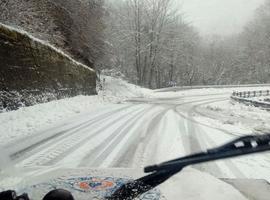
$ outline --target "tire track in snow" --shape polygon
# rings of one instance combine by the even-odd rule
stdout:
[[[134,157],[136,153],[137,153],[136,157],[139,158],[135,160],[136,163],[141,158],[146,157],[151,160],[155,155],[156,157],[156,152],[155,147],[157,147],[159,142],[157,138],[152,138],[155,136],[157,137],[158,132],[161,131],[156,128],[157,127],[158,127],[164,115],[177,105],[184,105],[192,103],[190,102],[184,102],[180,104],[174,101],[172,105],[166,105],[168,104],[163,105],[164,106],[165,106],[165,111],[161,112],[154,120],[152,119],[146,119],[151,122],[148,126],[152,128],[146,131],[148,137],[146,138],[141,138],[141,140],[137,140],[137,142],[133,143],[125,154],[117,161],[116,162],[117,164],[112,166],[115,167],[129,167],[134,163]],[[149,151],[147,156],[143,155],[147,149],[146,147],[150,147],[151,146],[152,147],[151,152],[150,154]],[[196,101],[191,101],[194,102],[200,102],[203,100],[194,100]],[[153,144],[149,144],[154,142],[153,141],[157,144]],[[159,104],[157,105],[161,106],[163,104]],[[186,141],[188,141],[183,139],[183,144],[185,140]],[[152,162],[156,162],[153,159]],[[178,100],[180,99],[176,99],[174,100]],[[179,152],[179,154],[181,153],[183,152]],[[130,162],[126,161],[130,160]],[[155,102],[154,105],[156,105]],[[196,142],[195,139],[194,142]],[[188,152],[190,151],[185,151]]]
[[[236,178],[240,178],[242,179],[247,178],[236,165],[233,161],[228,159],[229,160],[219,162],[226,166],[229,170]],[[191,112],[195,112],[197,114],[201,115],[201,116],[209,118],[210,116],[204,114],[200,112],[198,112],[198,107],[209,104],[217,102],[215,101],[210,101],[208,102],[202,103],[194,106],[192,107]],[[207,135],[207,133],[204,134],[204,139],[206,143],[207,143],[211,146],[217,146],[217,145],[214,141],[214,140],[210,138],[211,137]],[[225,134],[229,135],[232,134],[232,133],[224,129],[213,127],[215,129],[220,131]],[[237,133],[236,135],[234,132],[233,136],[242,136],[244,135]],[[214,119],[216,118],[211,118]]]
[[[157,98],[133,98],[126,101],[126,102],[137,103],[154,103],[158,101],[159,102],[166,101],[165,103],[169,101],[173,101],[174,102],[176,100],[180,100],[193,97],[201,97],[218,96],[222,96],[220,95],[224,96],[224,93],[214,93],[216,94],[211,94],[205,95],[207,94],[195,95],[182,95],[173,97],[161,98],[155,97]],[[228,95],[228,99],[231,94],[230,92]]]
[[[221,102],[219,101],[211,101],[203,103],[193,106],[192,108],[192,112],[193,112],[199,115],[204,117],[209,118],[216,120],[216,118],[214,117],[212,117],[199,111],[198,112],[198,107],[200,107],[204,105],[207,105],[212,103]],[[243,134],[235,132],[234,133],[230,131],[228,131],[224,129],[216,127],[213,126],[212,128],[219,130],[229,135],[240,137],[244,135]],[[199,124],[206,126],[207,126],[211,128],[211,126],[201,123]],[[223,101],[222,99],[221,101]]]
[[[157,140],[155,139],[157,138],[153,139],[156,133],[156,127],[162,119],[162,118],[168,110],[166,108],[165,111],[163,110],[158,113],[150,118],[151,119],[147,118],[148,121],[149,119],[149,123],[142,127],[140,127],[140,130],[138,135],[134,142],[133,142],[125,152],[125,153],[120,156],[112,165],[113,168],[130,168],[134,166],[135,163],[137,167],[142,167],[142,163],[144,163],[145,158],[151,158],[152,153],[148,156],[145,157],[143,154],[147,151],[150,146],[149,142],[150,143],[153,140]]]
[[[159,125],[159,124],[165,114],[166,113],[170,111],[172,107],[176,107],[173,105],[171,106],[165,105],[165,111],[163,111],[155,117],[149,118],[147,120],[151,124],[148,124],[149,129],[145,131],[140,130],[141,135],[145,132],[146,132],[145,136],[144,136],[140,138],[139,137],[133,142],[125,153],[119,159],[114,162],[113,167],[129,167],[133,165],[134,161],[137,162],[140,160],[140,156],[142,159],[143,155],[138,154],[139,150],[142,154],[146,151],[146,148],[150,146],[153,147],[152,151],[153,152],[149,154],[152,156],[147,156],[148,160],[152,158],[155,154],[155,150],[153,149],[158,145],[150,145],[148,144],[152,142],[150,141],[154,141],[158,142],[157,138],[153,139],[154,135],[155,137],[159,130],[154,129]],[[184,105],[192,103],[190,102],[184,102],[180,104],[178,102],[177,105]],[[191,101],[194,102],[200,102],[203,100],[197,100],[195,101]],[[137,154],[136,156],[138,159],[134,159],[134,158],[137,151],[138,156]],[[179,100],[178,98],[174,98],[175,100]],[[197,141],[193,139],[194,143]],[[154,131],[152,130],[156,130],[156,132]],[[156,105],[155,102],[154,105]]]
[[[242,178],[240,179],[247,178],[256,178],[261,176],[257,175],[253,176],[254,172],[255,171],[251,170],[246,171],[247,166],[254,165],[252,164],[257,163],[257,166],[256,164],[252,167],[259,166],[266,172],[268,168],[269,169],[270,164],[269,155],[267,154],[260,154],[262,155],[257,155],[253,158],[249,157],[244,159],[240,159],[228,160],[224,161],[226,164],[228,168],[233,174],[236,178]],[[201,104],[194,106],[194,112],[195,112],[200,115],[207,118],[216,119],[216,117],[212,117],[211,115],[204,113],[198,110],[199,106],[210,104],[214,102],[209,102],[207,103]],[[207,142],[212,146],[216,143],[212,140],[209,135]],[[238,136],[243,136],[250,133],[242,134],[244,133],[238,133],[237,137]],[[263,160],[264,164],[262,166],[262,162]],[[262,179],[266,177],[264,176],[263,175]],[[260,133],[255,133],[258,134]]]
[[[28,153],[33,150],[45,144],[50,145],[48,143],[52,141],[54,144],[54,140],[64,136],[68,136],[77,132],[77,131],[82,129],[88,126],[92,123],[97,123],[99,120],[110,117],[112,115],[116,113],[114,112],[119,112],[126,109],[130,107],[131,106],[127,106],[114,111],[112,111],[108,113],[102,114],[102,115],[90,120],[88,120],[75,126],[69,126],[63,130],[59,132],[53,134],[44,138],[39,139],[40,135],[44,135],[53,129],[50,129],[45,131],[37,136],[39,138],[34,142],[30,141],[20,142],[16,142],[17,146],[12,145],[11,147],[5,147],[6,150],[7,148],[7,152],[10,152],[10,156],[11,160],[15,161],[20,160]],[[28,144],[32,142],[32,144]],[[12,150],[8,149],[12,148]]]
[[[23,160],[26,164],[24,165],[34,165],[35,162],[39,165],[43,165],[47,163],[51,160],[58,156],[73,146],[78,144],[78,138],[80,138],[84,136],[85,135],[80,134],[84,129],[84,133],[90,128],[93,126],[98,126],[103,123],[104,123],[113,116],[115,115],[119,115],[119,111],[121,114],[121,111],[125,110],[127,108],[123,108],[118,110],[118,112],[113,111],[109,113],[105,116],[103,115],[91,120],[86,124],[78,129],[67,132],[70,134],[66,134],[61,138],[60,138],[56,141],[51,141],[51,144],[45,144],[46,146],[41,147],[40,151],[36,153],[28,152],[34,155]],[[114,120],[110,125],[111,125],[117,121],[118,120]],[[133,112],[133,108],[132,110],[128,112],[128,114]],[[124,116],[127,113],[123,113]]]
[[[186,126],[189,137],[188,137],[190,145],[190,154],[199,152],[205,150],[206,145],[204,142],[204,134],[202,137],[201,131],[198,125],[192,121],[191,121],[188,119],[186,119]],[[214,172],[218,174],[222,174],[222,172],[216,162],[211,162],[213,163],[208,163],[201,165],[197,165],[200,167],[194,166],[194,167],[198,169],[204,168],[204,167],[208,170],[212,172]],[[198,130],[201,133],[199,134],[198,135]],[[191,116],[188,117],[191,118]]]
[[[180,120],[184,122],[184,129],[182,126],[180,130],[184,131],[183,135],[186,135],[182,137],[184,137],[184,141],[189,144],[184,144],[185,149],[188,154],[196,153],[205,150],[205,145],[201,136],[202,135],[197,132],[200,131],[198,124],[201,124],[194,119],[193,120],[192,112],[191,114],[190,109],[187,110],[188,114],[188,116],[185,115],[179,112],[178,108],[184,105],[180,104],[175,106],[174,110],[182,120]],[[214,171],[218,174],[222,174],[221,170],[216,163],[208,163],[198,166],[200,167],[194,166],[199,169],[206,168],[210,171]],[[211,100],[212,101],[220,101],[224,99],[224,98],[212,98],[208,99],[205,99],[197,101],[192,101],[186,104],[191,104],[189,105],[193,106],[192,103],[198,103],[203,101],[203,102]]]
[[[221,128],[216,127],[208,125],[209,124],[205,124],[201,122],[200,122],[193,118],[193,116],[191,115],[188,116],[183,114],[179,112],[180,110],[181,109],[177,110],[179,109],[177,108],[181,106],[185,104],[179,104],[177,105],[176,105],[174,109],[177,114],[178,112],[178,116],[179,115],[183,118],[187,120],[191,121],[197,124],[210,128],[222,131],[223,132],[228,135],[236,137],[238,136],[242,136],[238,133],[233,133]],[[217,98],[217,99],[213,101],[213,99],[208,99],[212,101],[209,102],[216,102],[225,101],[224,98]],[[189,104],[201,102],[203,101],[203,102],[207,101],[206,99],[204,100],[196,101],[192,101],[188,103],[187,103],[184,105]],[[202,103],[204,104],[200,104],[203,105],[208,103]]]
[[[191,124],[189,127],[189,130],[192,129],[191,133],[195,134],[195,138],[194,136],[193,139],[198,141],[195,144],[195,148],[201,148],[201,150],[205,149],[208,145],[205,143],[210,143],[212,147],[213,146],[217,146],[215,142],[204,132],[201,129],[198,125],[202,125],[205,126],[207,125],[200,123],[196,123],[196,120],[194,119],[192,114],[197,107],[200,106],[207,104],[222,101],[224,100],[214,100],[216,101],[211,100],[203,103],[192,106],[190,110],[188,112],[188,118],[187,122]],[[223,162],[217,162],[195,166],[196,169],[202,170],[217,176],[223,174],[222,171],[222,167],[218,167],[222,164],[221,163],[225,165],[235,177],[240,178],[244,178],[246,177],[234,163],[230,160],[227,160]],[[206,127],[208,127],[212,129],[220,131],[226,135],[235,136],[229,132],[223,129],[218,128],[209,126]],[[192,145],[191,143],[191,149],[193,149]],[[200,134],[199,136],[198,132],[199,130]],[[204,148],[201,147],[204,146]]]
[[[233,176],[236,178],[244,179],[247,178],[244,174],[237,166],[232,160],[228,159],[224,161],[218,161],[219,164],[217,165],[221,166],[222,169],[224,167],[221,165],[225,165],[225,167],[227,167]],[[208,133],[204,134],[204,139],[205,143],[207,143],[211,146],[217,146],[215,142],[206,134]],[[213,174],[217,176],[219,173],[214,172],[217,174]],[[209,172],[208,169],[207,172]]]
[[[135,116],[125,124],[121,127],[114,133],[117,133],[116,137],[108,143],[106,147],[104,149],[104,146],[101,146],[94,150],[92,154],[97,156],[94,157],[88,164],[88,166],[93,167],[100,167],[104,165],[104,162],[106,162],[105,166],[106,165],[107,165],[111,166],[113,161],[116,159],[111,159],[112,161],[107,161],[108,159],[113,157],[112,153],[117,149],[115,148],[120,148],[124,147],[119,144],[128,138],[126,137],[132,137],[128,135],[132,132],[130,131],[143,116],[153,108],[151,107],[141,112]],[[128,140],[129,143],[132,140]],[[122,153],[126,153],[123,150]],[[103,147],[103,149],[99,148]]]
[[[98,127],[95,131],[85,138],[84,136],[81,138],[80,139],[76,138],[76,142],[71,142],[75,144],[69,145],[69,144],[67,145],[63,144],[62,147],[58,147],[59,150],[60,148],[63,152],[60,154],[59,154],[48,162],[43,165],[52,165],[58,162],[61,162],[62,159],[64,159],[64,157],[70,154],[78,148],[78,146],[82,146],[91,140],[92,141],[96,139],[104,130],[109,129],[115,124],[121,120],[121,119],[127,115],[129,116],[130,115],[135,113],[137,115],[137,111],[139,113],[144,112],[140,110],[136,110],[135,112],[133,110],[128,113],[124,113],[123,115],[117,115],[117,117],[112,121],[108,124],[105,126]],[[77,134],[83,134],[84,133],[88,135],[88,131],[86,132],[81,132]],[[86,128],[90,128],[90,125],[89,127]]]
[[[134,116],[125,118],[126,119],[121,122],[123,124],[120,126],[109,135],[109,137],[108,137],[92,149],[84,155],[84,156],[79,165],[79,167],[83,167],[88,166],[93,162],[93,157],[94,157],[104,150],[104,147],[106,147],[106,145],[115,139],[123,129],[126,125],[130,123],[130,120],[132,120],[140,115],[144,114],[145,112],[145,110],[142,111]],[[150,109],[149,107],[147,110],[152,109],[152,105]],[[110,127],[107,128],[110,129]]]

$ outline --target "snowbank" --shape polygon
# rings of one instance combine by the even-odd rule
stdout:
[[[263,86],[259,87],[250,87],[240,88],[242,87],[236,88],[209,88],[193,89],[189,89],[183,90],[179,89],[178,91],[174,91],[175,89],[176,88],[167,89],[164,91],[155,90],[153,94],[154,97],[174,97],[196,95],[223,94],[231,96],[234,91],[241,92],[245,91],[262,90],[266,90],[270,88],[269,86]]]
[[[209,113],[215,112],[217,117],[215,118],[218,120],[224,123],[222,124],[225,125],[233,125],[233,127],[238,126],[244,127],[250,130],[247,132],[263,132],[265,133],[270,131],[270,114],[268,111],[252,106],[248,106],[244,104],[236,102],[230,101],[227,101],[223,102],[217,102],[209,104],[204,106]]]
[[[19,137],[23,137],[31,135],[35,133],[36,131],[44,129],[49,126],[63,119],[68,118],[74,116],[83,112],[90,111],[106,104],[99,96],[80,96],[72,98],[53,101],[48,103],[40,104],[30,107],[23,107],[16,111],[13,111],[0,114],[0,124],[1,128],[0,133],[0,145],[8,143],[15,139]]]
[[[100,96],[104,96],[110,101],[116,102],[120,100],[121,101],[127,100],[129,98],[136,97],[140,97],[142,98],[150,96],[153,92],[152,90],[148,89],[142,88],[133,84],[128,83],[125,81],[121,79],[115,78],[108,76],[102,76],[101,79],[101,83],[103,90],[100,90],[99,93]]]

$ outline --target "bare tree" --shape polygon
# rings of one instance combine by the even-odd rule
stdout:
[[[107,20],[106,36],[111,50],[110,55],[116,62],[112,63],[117,67],[132,80],[141,85],[152,88],[157,88],[166,86],[172,79],[178,79],[175,74],[180,73],[180,66],[178,62],[183,56],[183,54],[188,53],[183,44],[188,44],[191,40],[197,40],[197,36],[192,28],[184,22],[182,15],[176,10],[172,9],[171,0],[148,0],[144,1],[134,0],[120,1],[116,4],[111,4],[108,9],[110,14]],[[133,80],[133,75],[137,77]],[[191,48],[195,48],[196,44]]]

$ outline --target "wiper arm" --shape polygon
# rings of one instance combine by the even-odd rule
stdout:
[[[171,167],[174,168],[177,166],[185,167],[189,165],[192,165],[210,161],[212,161],[229,158],[250,154],[262,152],[270,150],[270,134],[264,134],[266,135],[254,136],[247,136],[239,138],[219,147],[212,149],[210,149],[205,152],[200,153],[174,160],[157,165],[150,166],[145,168],[145,173],[167,169],[165,170],[170,170]]]
[[[211,149],[204,152],[195,154],[177,159],[162,163],[158,165],[149,166],[144,169],[145,173],[153,173],[123,185],[118,189],[109,197],[106,199],[115,200],[131,200],[163,183],[171,177],[178,173],[185,167],[196,164],[223,159],[236,157],[251,154],[268,151],[270,150],[270,134],[264,134],[266,135],[254,136],[245,136],[228,143],[217,148]]]

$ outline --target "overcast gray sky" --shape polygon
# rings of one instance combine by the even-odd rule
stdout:
[[[244,26],[252,17],[256,8],[262,4],[265,0],[176,0],[179,5],[185,13],[185,16],[188,21],[192,22],[193,25],[198,28],[202,35],[214,34],[223,35],[228,35],[240,32]]]

